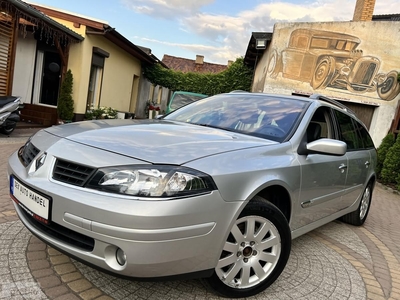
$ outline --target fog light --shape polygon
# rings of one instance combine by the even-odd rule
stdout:
[[[116,252],[116,259],[119,265],[121,265],[121,266],[125,265],[126,261],[126,255],[122,249],[118,248]]]

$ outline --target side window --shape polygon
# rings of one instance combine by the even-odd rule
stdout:
[[[319,107],[315,112],[307,128],[307,143],[314,141],[321,138],[332,138],[332,128],[331,124],[332,124],[330,116],[329,109],[325,107]]]
[[[342,141],[346,142],[347,146],[347,150],[349,151],[358,149],[363,148],[363,146],[362,142],[357,133],[357,131],[353,124],[352,118],[349,116],[339,111],[335,110],[335,113],[337,120],[340,132],[339,133],[339,139]]]
[[[375,148],[374,144],[368,132],[363,125],[358,122],[355,120],[353,120],[355,126],[360,138],[361,138],[362,145],[364,149],[368,149]]]

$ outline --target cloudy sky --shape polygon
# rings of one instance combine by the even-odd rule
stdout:
[[[35,3],[60,9],[97,19],[106,21],[120,33],[135,44],[153,49],[152,53],[162,60],[164,54],[192,59],[198,54],[204,56],[207,62],[226,64],[228,60],[234,60],[238,57],[244,56],[252,32],[257,31],[272,32],[274,23],[281,22],[348,21],[353,17],[356,0],[288,0],[284,1],[272,0],[128,0],[36,0]],[[397,0],[376,0],[374,14],[385,14],[400,13],[400,8]]]

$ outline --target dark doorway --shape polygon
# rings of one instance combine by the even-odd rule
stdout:
[[[60,82],[61,64],[61,60],[58,53],[45,51],[44,53],[43,76],[40,103],[55,106],[57,106],[58,95],[59,91]]]

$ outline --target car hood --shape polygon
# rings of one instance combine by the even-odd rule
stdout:
[[[162,120],[100,120],[79,122],[60,126],[54,126],[44,130],[50,134],[82,144],[152,163],[169,164],[181,164],[204,157],[229,151],[233,151],[247,148],[264,146],[277,143],[272,141],[217,129],[184,123]]]

